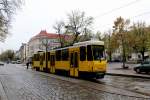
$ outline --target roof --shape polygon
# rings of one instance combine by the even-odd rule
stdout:
[[[47,33],[47,31],[45,30],[41,30],[41,32],[34,36],[29,40],[29,42],[35,39],[43,37],[47,37],[49,39],[56,39],[60,37],[58,36],[65,37],[66,39],[70,39],[68,38],[72,36],[66,35],[65,35],[54,33]]]
[[[74,44],[74,46],[80,46],[93,45],[104,45],[104,42],[102,41],[95,40],[91,40],[89,41],[79,42]]]
[[[58,34],[54,33],[47,33],[46,30],[42,30],[41,32],[31,38],[29,41],[31,41],[38,38],[42,37],[46,37],[50,39],[57,38],[58,38]]]
[[[70,46],[62,48],[57,48],[49,51],[61,50],[71,48],[83,46],[92,45],[104,45],[104,42],[103,41],[95,40],[88,40],[90,41],[85,41],[76,43],[72,46]]]

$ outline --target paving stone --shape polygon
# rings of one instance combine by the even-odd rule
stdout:
[[[86,81],[82,82],[77,81],[79,80],[74,80],[69,78],[65,78],[69,80],[65,80],[54,77],[50,77],[50,75],[44,74],[40,74],[40,72],[33,71],[27,70],[16,65],[8,65],[0,69],[0,74],[1,72],[0,79],[1,84],[0,87],[0,94],[2,90],[4,94],[5,93],[8,100],[141,100],[141,99],[142,98],[138,98],[130,96],[119,94],[108,92],[109,91],[108,90],[114,92],[115,91],[109,89],[116,89],[116,93],[119,89],[113,88],[111,86],[111,88],[107,86],[98,84]],[[121,93],[124,90],[120,90]],[[106,90],[108,91],[102,91],[102,90]],[[1,100],[6,100],[2,98]],[[143,100],[145,99],[143,97],[142,100]],[[3,87],[3,88],[1,87],[2,85]]]

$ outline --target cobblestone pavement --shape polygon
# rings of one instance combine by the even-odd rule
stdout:
[[[150,96],[150,81],[149,79],[139,78],[128,77],[116,76],[112,76],[108,75],[108,76],[106,75],[104,79],[99,79],[99,82],[103,82],[104,84],[109,85],[114,87],[123,89],[127,90],[131,90],[131,91],[143,94]]]
[[[95,83],[83,80],[73,79],[75,78],[63,77],[54,75],[41,72],[38,72],[30,70],[25,69],[25,67],[19,65],[15,65],[9,64],[2,67],[0,67],[0,100],[150,100],[150,98],[141,94],[135,93],[134,92],[115,88],[108,85]]]

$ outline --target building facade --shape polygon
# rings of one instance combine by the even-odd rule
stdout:
[[[39,51],[46,51],[46,45],[48,47],[47,50],[49,50],[60,46],[59,37],[59,35],[55,33],[47,33],[46,30],[42,30],[40,33],[30,39],[28,43],[28,58],[32,57],[33,54],[38,52]]]
[[[59,42],[60,37],[61,37],[68,41],[69,39],[70,41],[72,37],[68,35],[62,35],[54,33],[47,33],[46,30],[41,30],[43,31],[39,31],[41,32],[31,38],[28,42],[29,43],[22,43],[22,44],[18,52],[19,55],[18,55],[22,63],[27,62],[25,61],[30,60],[33,55],[34,54],[38,52],[39,51],[46,51],[46,47],[47,48],[47,52],[48,51],[57,47],[60,47],[61,45],[60,40]]]

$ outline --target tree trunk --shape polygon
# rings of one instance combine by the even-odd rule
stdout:
[[[145,60],[144,55],[144,51],[141,52],[142,56],[142,61],[144,61]]]
[[[111,63],[112,59],[112,54],[110,45],[111,41],[111,38],[109,33],[109,39],[108,37],[109,45],[108,43],[109,49],[109,60]]]
[[[125,53],[126,55],[125,44],[123,40],[122,39],[122,43],[123,55],[123,66],[121,66],[125,69],[126,68],[125,64],[126,60],[126,56]]]
[[[77,43],[77,40],[78,34],[76,32],[75,36],[74,41],[73,39],[72,46],[76,41]]]
[[[109,55],[109,60],[111,63],[112,59],[112,52],[110,50]]]
[[[126,61],[125,50],[123,50],[123,66],[121,67],[126,68],[125,63]]]
[[[48,72],[48,59],[47,55],[48,55],[47,51],[48,47],[46,45],[46,53],[45,54],[46,58],[45,56],[46,66],[46,72]]]

